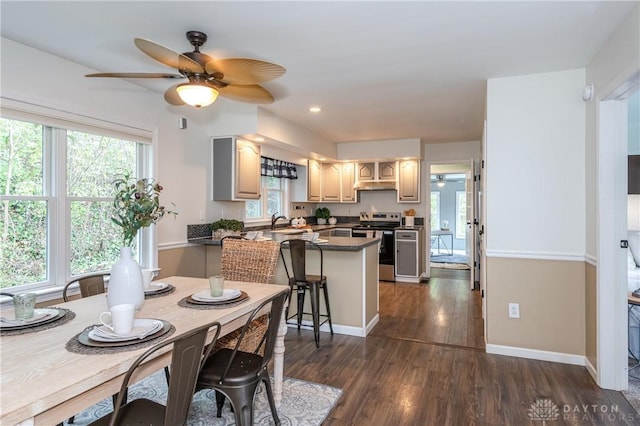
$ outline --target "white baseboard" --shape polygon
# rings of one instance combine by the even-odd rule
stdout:
[[[492,354],[502,355],[546,361],[575,365],[586,366],[586,357],[582,355],[569,354],[532,349],[490,344],[486,344],[486,352]]]
[[[592,377],[596,383],[598,383],[597,372],[596,368],[592,365],[587,356],[584,357],[585,361],[585,366],[587,370]]]
[[[379,314],[376,314],[372,320],[368,323],[365,329],[366,329],[366,335],[368,335],[375,326],[376,326],[380,319]]]
[[[333,329],[335,334],[339,334],[360,337],[365,337],[367,332],[368,332],[368,328],[361,328],[350,326],[339,325],[333,324]],[[313,330],[313,324],[311,320],[304,320],[300,323],[306,330],[310,329]],[[320,326],[320,331],[329,333],[330,329],[328,323],[326,323]],[[297,324],[287,324],[288,328],[292,328],[297,329]]]

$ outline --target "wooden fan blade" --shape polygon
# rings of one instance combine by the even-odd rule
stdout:
[[[204,67],[197,62],[186,56],[149,40],[137,38],[134,41],[137,47],[146,54],[156,60],[164,64],[177,69],[186,70],[193,73],[204,73]]]
[[[217,72],[221,72],[224,76],[220,80],[229,84],[252,84],[264,82],[272,80],[281,76],[286,72],[286,69],[279,65],[259,60],[243,58],[233,58],[229,59],[213,59],[204,66],[209,75],[213,75]]]
[[[85,77],[104,77],[127,78],[157,78],[180,79],[185,77],[179,74],[155,73],[94,73],[85,75]]]
[[[258,85],[229,85],[225,87],[218,87],[214,86],[221,96],[237,101],[258,104],[266,104],[273,103],[274,99],[270,92],[263,87]]]
[[[181,105],[185,105],[185,103],[180,97],[176,89],[177,88],[179,84],[176,84],[167,89],[164,94],[164,98],[166,102],[172,105],[180,106]]]

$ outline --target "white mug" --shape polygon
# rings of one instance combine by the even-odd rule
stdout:
[[[149,269],[144,269],[140,272],[142,272],[143,286],[145,290],[149,288],[154,275],[154,271]]]
[[[111,307],[110,311],[102,312],[100,315],[100,319],[101,323],[117,335],[121,335],[129,333],[133,328],[135,312],[135,304],[119,304]],[[105,321],[105,316],[109,316],[110,322]]]

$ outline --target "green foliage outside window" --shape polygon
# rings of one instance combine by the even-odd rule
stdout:
[[[111,220],[114,190],[112,182],[115,176],[125,170],[135,170],[138,163],[139,144],[135,142],[82,132],[48,127],[39,124],[4,118],[0,118],[0,288],[53,280],[66,271],[71,276],[98,271],[108,270],[117,259],[122,242],[120,229]],[[137,253],[136,240],[132,252]],[[57,286],[65,283],[51,281]]]

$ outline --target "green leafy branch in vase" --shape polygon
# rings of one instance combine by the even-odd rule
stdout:
[[[176,211],[169,210],[160,204],[159,196],[164,187],[150,178],[136,178],[131,176],[130,172],[126,172],[121,176],[116,178],[113,182],[115,193],[113,204],[112,222],[122,228],[124,245],[130,247],[135,239],[139,229],[144,228],[156,223],[166,214],[178,215]]]

